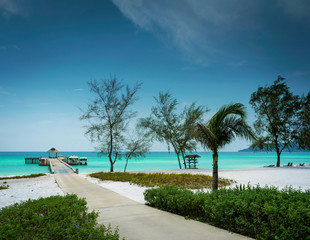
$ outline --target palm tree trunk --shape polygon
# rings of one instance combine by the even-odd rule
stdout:
[[[215,151],[213,153],[213,169],[212,188],[213,190],[217,190],[218,188],[218,153],[219,152]]]

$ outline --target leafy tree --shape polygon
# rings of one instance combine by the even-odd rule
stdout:
[[[126,143],[126,133],[129,120],[135,116],[136,113],[128,108],[134,104],[137,99],[136,97],[136,93],[141,86],[141,83],[136,83],[132,89],[127,85],[126,87],[114,77],[110,77],[110,79],[106,79],[100,82],[93,80],[88,83],[91,92],[95,94],[95,98],[88,106],[88,108],[81,117],[82,120],[88,120],[89,124],[86,134],[89,135],[92,142],[99,142],[100,146],[97,148],[103,155],[108,155],[110,164],[110,172],[114,171],[113,167],[115,163],[120,157]]]
[[[230,143],[237,137],[246,138],[244,139],[253,140],[255,137],[251,129],[247,124],[245,120],[246,116],[246,113],[244,105],[239,103],[234,103],[236,104],[231,104],[222,106],[219,110],[209,121],[206,125],[199,123],[195,126],[195,135],[197,140],[207,149],[211,150],[213,153],[213,172],[212,189],[217,191],[218,187],[218,153],[219,149]]]
[[[196,106],[195,103],[191,104],[189,107],[185,107],[183,111],[179,115],[177,112],[178,101],[168,92],[160,92],[158,98],[154,97],[156,102],[156,106],[152,108],[151,116],[147,118],[140,119],[140,125],[146,129],[148,129],[150,133],[152,133],[159,142],[166,143],[168,146],[168,151],[172,147],[175,152],[177,156],[179,166],[180,170],[182,168],[180,159],[182,156],[184,165],[186,167],[184,157],[186,151],[192,151],[196,150],[196,142],[192,136],[192,130],[194,126],[197,122],[202,120],[203,114],[209,111],[204,107],[200,106]]]
[[[303,96],[301,99],[301,110],[298,117],[300,122],[299,135],[297,139],[300,148],[309,150],[310,148],[310,92],[308,92],[307,96]]]
[[[271,151],[275,150],[277,154],[277,162],[276,166],[280,168],[280,155],[284,149],[291,150],[297,146],[302,147],[300,135],[302,125],[305,132],[309,132],[309,126],[307,127],[307,108],[306,104],[304,107],[304,116],[303,114],[301,102],[299,96],[293,95],[286,84],[285,78],[278,76],[278,78],[272,85],[258,88],[258,90],[251,95],[250,103],[256,113],[257,119],[254,123],[254,127],[258,136],[258,137],[253,145],[253,149],[258,148],[267,151]],[[302,116],[306,118],[302,121]]]
[[[124,172],[126,172],[127,167],[129,159],[134,158],[144,157],[146,152],[148,152],[151,146],[150,147],[151,140],[149,134],[145,133],[144,134],[141,130],[137,130],[136,134],[135,132],[135,137],[130,138],[127,142],[127,150],[125,154],[126,162],[124,169]]]

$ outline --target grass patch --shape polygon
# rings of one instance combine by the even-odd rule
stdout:
[[[207,175],[181,174],[174,174],[154,173],[150,174],[140,173],[124,173],[118,172],[114,173],[106,172],[100,172],[96,173],[93,173],[89,176],[97,178],[101,180],[110,180],[115,181],[128,182],[131,184],[136,184],[140,186],[151,187],[170,185],[174,185],[178,186],[192,189],[211,188],[212,186],[212,177]],[[219,187],[228,186],[234,181],[232,180],[221,178],[219,178]]]
[[[0,184],[0,190],[8,189],[9,187],[9,185],[2,184],[1,186]]]
[[[0,180],[4,180],[15,179],[32,178],[41,177],[39,176],[44,176],[47,174],[33,174],[29,175],[20,176],[6,177],[0,177]]]
[[[310,191],[303,192],[289,188],[280,191],[273,187],[269,188],[253,187],[237,187],[233,189],[221,189],[210,193],[200,192],[195,193],[186,189],[181,189],[175,186],[166,186],[159,188],[146,190],[144,194],[146,200],[149,205],[170,212],[211,224],[215,226],[258,239],[309,239],[310,233]]]
[[[117,230],[113,231],[110,227],[106,227],[102,225],[98,225],[96,221],[98,214],[94,212],[88,213],[87,211],[86,202],[84,199],[80,199],[75,195],[68,195],[64,196],[54,196],[46,198],[41,198],[37,200],[31,200],[0,209],[0,239],[92,239],[115,240],[120,239]]]

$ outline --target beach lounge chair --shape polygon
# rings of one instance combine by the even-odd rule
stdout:
[[[290,165],[291,167],[293,164],[293,162],[291,162]]]
[[[269,165],[267,166],[263,166],[266,167],[275,167],[275,165]]]
[[[287,165],[282,165],[285,166],[289,167],[290,166],[290,162],[289,161]]]
[[[303,163],[301,164],[300,162],[299,166],[304,166],[305,163]]]

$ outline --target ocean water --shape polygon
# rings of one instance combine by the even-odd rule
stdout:
[[[0,176],[17,175],[21,175],[37,173],[49,173],[49,166],[38,166],[38,164],[25,164],[24,157],[33,157],[48,156],[48,154],[44,152],[0,152]],[[234,169],[258,167],[274,164],[276,164],[276,153],[266,153],[224,152],[219,152],[219,169]],[[146,154],[145,158],[134,159],[130,159],[127,167],[127,171],[159,170],[178,169],[179,167],[176,155],[174,153],[162,152],[150,152]],[[108,157],[104,156],[100,156],[95,152],[62,152],[58,155],[68,156],[75,155],[81,157],[88,157],[88,165],[84,166],[81,165],[73,166],[74,168],[78,168],[80,173],[85,173],[103,171],[109,171],[110,167]],[[281,165],[287,165],[288,162],[293,162],[293,164],[297,164],[301,163],[310,164],[310,152],[298,153],[281,153]],[[198,160],[198,168],[212,169],[212,153],[200,152],[202,153],[197,153],[201,156]],[[114,171],[124,171],[125,160],[117,160],[114,166]]]

